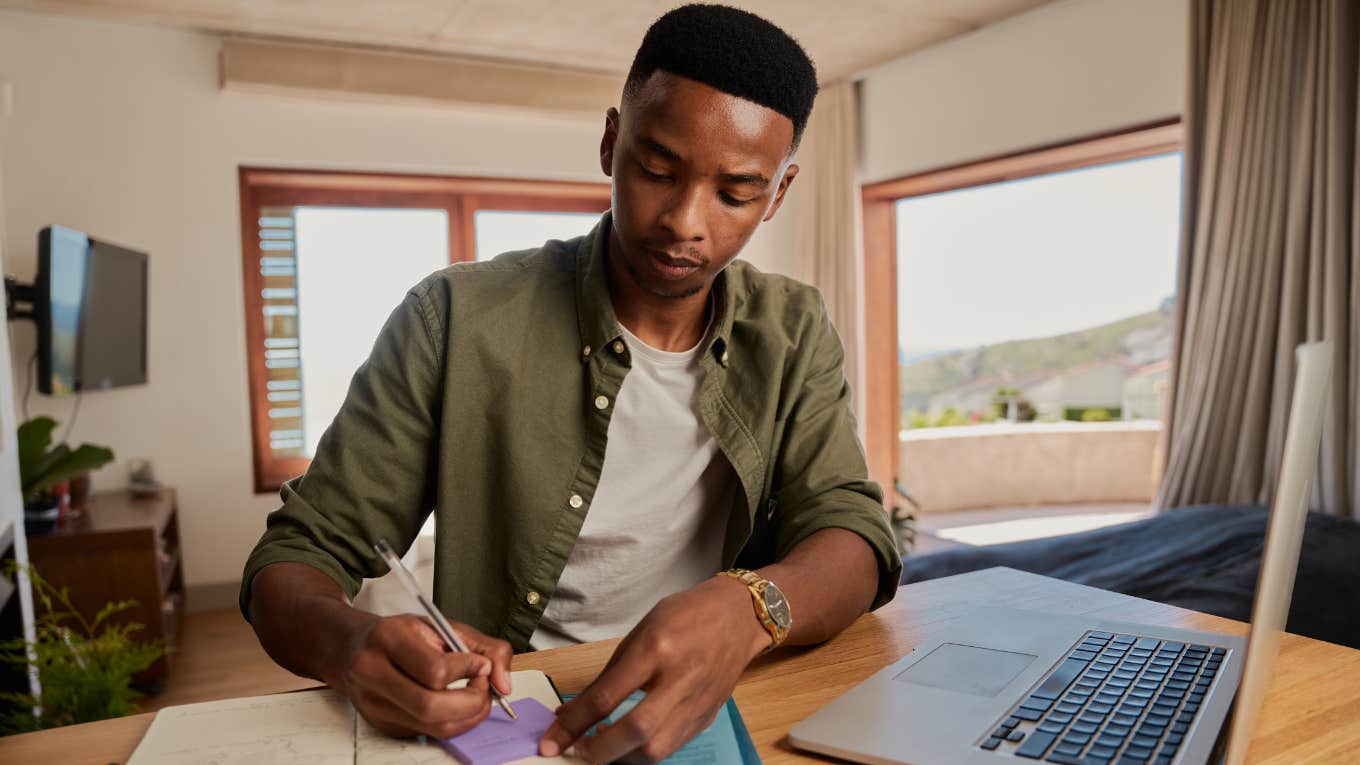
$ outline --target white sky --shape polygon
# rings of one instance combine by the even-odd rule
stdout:
[[[480,210],[474,216],[477,260],[487,260],[501,253],[540,246],[550,239],[567,239],[588,233],[600,218],[598,213],[556,213]]]
[[[299,320],[305,449],[312,456],[321,435],[338,411],[355,371],[368,355],[383,324],[413,285],[430,273],[448,264],[448,221],[444,210],[299,207],[295,211]]]
[[[1178,236],[1181,159],[1179,153],[904,200],[897,205],[898,297],[899,344],[907,354],[1053,335],[1086,328],[1154,309],[1174,292]]]

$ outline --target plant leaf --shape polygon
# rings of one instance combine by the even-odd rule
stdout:
[[[58,424],[52,417],[41,416],[29,420],[21,424],[16,430],[18,446],[21,477],[21,482],[26,488],[37,475],[39,463],[52,441],[52,435]]]
[[[31,487],[25,486],[26,495],[29,491],[39,492],[47,490],[60,481],[103,466],[114,459],[114,453],[108,448],[85,443],[73,451],[64,444],[60,444],[44,458],[42,467]]]

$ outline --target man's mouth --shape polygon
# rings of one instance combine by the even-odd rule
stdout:
[[[674,257],[662,251],[647,249],[646,253],[652,261],[655,269],[662,278],[669,280],[677,280],[685,278],[699,269],[702,264],[698,261],[685,258]]]

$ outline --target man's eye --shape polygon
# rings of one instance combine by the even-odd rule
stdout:
[[[660,181],[665,181],[670,180],[670,176],[664,173],[654,172],[643,165],[639,164],[639,168],[643,176],[651,180]]]
[[[755,199],[742,199],[734,196],[726,192],[722,192],[720,195],[723,201],[730,206],[737,207],[743,206],[752,202]]]

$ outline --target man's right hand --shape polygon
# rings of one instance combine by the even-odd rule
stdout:
[[[490,710],[489,683],[503,694],[510,694],[510,644],[453,621],[452,625],[471,653],[449,652],[434,629],[419,616],[405,615],[384,618],[352,607],[336,582],[316,568],[290,562],[268,565],[253,578],[250,606],[251,622],[264,648],[277,663],[296,674],[320,680],[342,692],[371,724],[392,736],[423,734],[443,738],[468,730],[486,717]],[[467,688],[447,689],[449,683],[468,678]]]
[[[471,652],[467,653],[449,652],[436,632],[425,620],[411,614],[377,619],[352,631],[349,637],[347,654],[338,672],[326,681],[346,695],[358,710],[372,725],[392,736],[428,735],[443,739],[464,732],[482,721],[490,712],[489,679],[504,695],[510,694],[509,667],[512,650],[507,642],[491,638],[462,623],[451,623]],[[466,688],[447,689],[449,683],[468,678]]]

